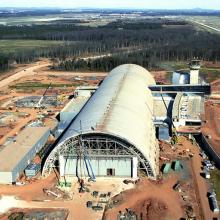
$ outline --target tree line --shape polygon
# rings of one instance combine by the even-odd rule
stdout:
[[[70,21],[62,23],[43,25],[19,26],[0,26],[0,39],[40,40],[60,41],[65,42],[63,45],[49,46],[47,48],[31,49],[27,49],[16,51],[12,53],[7,53],[1,52],[0,57],[0,71],[9,68],[10,64],[14,62],[21,63],[31,62],[41,57],[56,59],[57,62],[54,68],[62,70],[93,70],[108,71],[119,64],[128,63],[134,63],[139,64],[147,68],[158,68],[160,61],[183,61],[191,59],[193,57],[198,57],[205,60],[214,61],[220,60],[220,35],[204,31],[200,31],[184,21],[177,21],[166,19],[156,19],[148,19],[131,21],[120,20],[112,22],[104,26],[92,27],[78,24]],[[101,57],[97,59],[80,59],[83,57],[104,54],[111,54],[111,57]]]

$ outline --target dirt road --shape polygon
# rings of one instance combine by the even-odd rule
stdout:
[[[41,61],[34,63],[32,64],[34,65],[28,66],[29,67],[22,69],[24,70],[19,71],[12,75],[0,81],[0,89],[4,87],[9,85],[12,82],[26,76],[33,75],[37,74],[37,70],[50,65],[50,62],[46,60],[42,61]]]
[[[219,99],[217,100],[212,100],[206,103],[205,106],[205,117],[206,123],[203,124],[202,131],[204,135],[211,135],[211,139],[208,140],[216,152],[220,155],[220,147],[219,143],[220,139],[220,105],[218,102],[220,101]],[[215,103],[216,102],[218,103]]]
[[[213,213],[210,208],[207,195],[208,191],[208,184],[205,178],[201,176],[202,168],[201,170],[202,163],[202,159],[200,155],[199,154],[199,148],[196,146],[192,145],[192,143],[188,140],[184,139],[186,140],[183,140],[182,144],[192,152],[194,156],[192,158],[191,162],[193,170],[193,175],[196,192],[200,205],[201,212],[202,216],[202,219],[206,220],[211,219],[212,219],[216,216],[213,215]]]
[[[107,73],[105,72],[75,72],[59,71],[50,71],[44,70],[39,73],[39,75],[46,75],[61,76],[65,76],[82,77],[103,77],[107,76]]]

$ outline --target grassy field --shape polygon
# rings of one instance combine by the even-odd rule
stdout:
[[[216,170],[218,169],[214,170],[215,171],[211,172],[211,181],[215,190],[215,194],[216,193],[219,204],[220,204],[220,170]]]
[[[219,28],[220,30],[220,17],[216,16],[193,16],[189,19],[191,19],[204,24],[207,25],[217,28]]]
[[[61,20],[62,20],[66,19],[64,18],[65,14],[57,14],[53,15],[37,16],[35,16],[14,17],[0,18],[0,25],[29,25],[36,24],[34,25],[50,24],[50,22]]]
[[[64,42],[60,41],[55,41],[37,40],[0,40],[0,52],[3,53],[12,53],[16,52],[21,51],[40,48],[46,48],[54,46],[64,45]]]
[[[200,74],[205,80],[205,81],[210,83],[211,82],[215,80],[220,78],[220,69],[215,68],[211,69],[213,68],[209,69],[211,68],[202,68],[201,67]]]
[[[220,29],[220,17],[216,16],[184,16],[183,19],[185,19],[185,20],[190,22],[194,21],[210,26],[214,28]],[[198,30],[207,31],[211,33],[220,33],[220,32],[218,32],[207,27],[202,26],[198,24],[193,23],[194,27]]]
[[[9,26],[16,25],[48,25],[61,22],[75,23],[79,25],[96,27],[98,26],[102,26],[107,24],[114,19],[106,18],[108,19],[99,18],[91,19],[90,15],[88,14],[83,14],[81,15],[73,13],[64,14],[54,14],[50,15],[50,14],[43,16],[34,16],[14,17],[0,18],[0,25],[11,25]],[[80,23],[76,23],[77,20],[82,20],[87,22]]]
[[[160,64],[160,68],[164,69],[164,70],[168,71],[167,78],[170,78],[172,74],[172,71],[179,70],[189,72],[189,70],[187,62],[164,62]],[[220,68],[218,67],[213,67],[207,68],[209,67],[202,66],[200,70],[200,74],[205,80],[205,81],[209,83],[219,78],[220,78]]]
[[[172,61],[170,62],[161,62],[160,64],[160,68],[161,68],[167,71],[172,71],[181,70],[185,70],[189,67],[188,66],[187,62],[181,62],[183,61],[178,62]]]

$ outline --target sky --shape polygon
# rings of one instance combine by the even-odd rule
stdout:
[[[151,9],[187,9],[196,8],[211,9],[215,9],[220,10],[220,0],[0,0],[0,7],[50,7],[73,8],[83,7],[104,8],[130,8]]]

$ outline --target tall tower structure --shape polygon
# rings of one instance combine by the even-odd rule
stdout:
[[[201,66],[200,65],[200,60],[194,59],[189,63],[190,73],[190,84],[199,84],[199,70]]]

